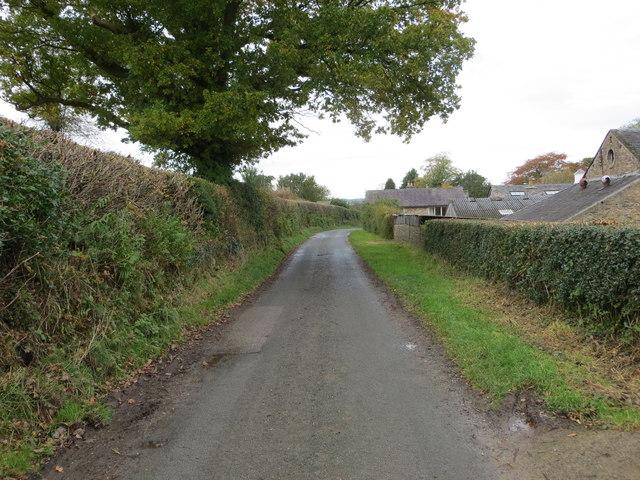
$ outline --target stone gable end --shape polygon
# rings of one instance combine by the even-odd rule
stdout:
[[[597,204],[569,220],[572,222],[596,223],[601,222],[628,225],[636,225],[640,224],[640,181],[636,181],[624,190]]]
[[[592,165],[587,174],[588,179],[600,178],[605,175],[617,176],[640,171],[640,159],[623,144],[617,136],[615,130],[610,130],[607,134],[595,157]]]

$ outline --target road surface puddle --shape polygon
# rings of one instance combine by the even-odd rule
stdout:
[[[211,357],[205,362],[203,362],[203,365],[209,367],[214,367],[223,362],[232,356],[233,355],[227,354],[216,354]]]

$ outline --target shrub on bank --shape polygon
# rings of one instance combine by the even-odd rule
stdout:
[[[402,211],[397,200],[393,199],[380,199],[374,203],[370,203],[366,202],[361,205],[361,217],[363,228],[371,233],[376,234],[386,239],[393,239],[394,231],[394,215]]]
[[[457,266],[489,279],[506,283],[539,303],[551,302],[578,313],[583,320],[591,326],[604,331],[613,331],[628,337],[637,337],[640,333],[640,285],[637,280],[640,276],[640,228],[565,224],[523,224],[445,220],[428,222],[422,227],[427,251],[437,255]]]

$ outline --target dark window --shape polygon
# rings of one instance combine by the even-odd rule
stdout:
[[[613,165],[615,161],[615,155],[613,150],[611,149],[609,149],[607,156],[607,160],[609,164],[609,165]]]

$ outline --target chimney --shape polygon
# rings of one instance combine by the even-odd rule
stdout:
[[[574,183],[580,183],[580,180],[585,176],[586,172],[583,168],[578,168],[574,174]]]

